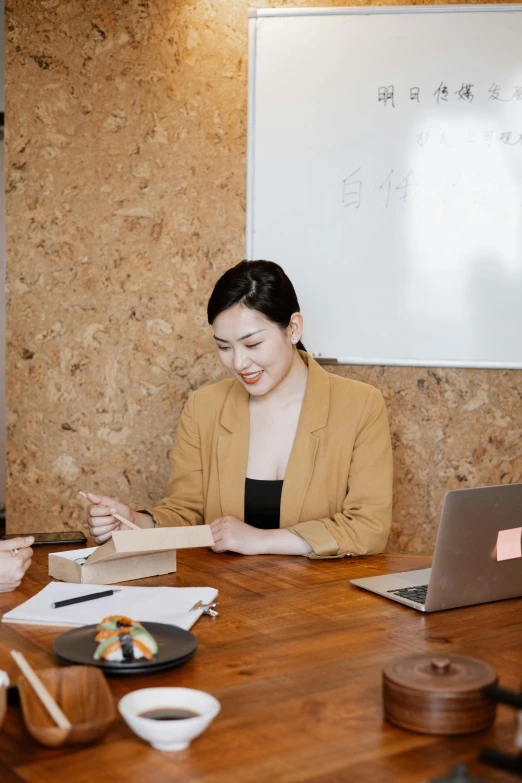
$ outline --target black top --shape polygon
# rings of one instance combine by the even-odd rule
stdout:
[[[283,485],[283,480],[259,480],[246,478],[245,485],[245,492],[244,521],[248,524],[255,527],[263,529],[268,529],[279,528],[280,524],[280,508],[281,496]]]

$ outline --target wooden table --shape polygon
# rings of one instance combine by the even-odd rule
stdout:
[[[478,749],[486,743],[513,752],[514,712],[501,706],[492,731],[450,740],[409,733],[383,721],[381,702],[381,671],[389,660],[413,652],[455,652],[479,657],[495,667],[504,686],[518,689],[522,678],[522,599],[426,615],[350,586],[350,578],[429,566],[428,557],[384,555],[350,560],[311,561],[301,557],[219,555],[200,549],[180,553],[178,574],[135,582],[139,585],[212,586],[219,589],[220,618],[202,617],[193,628],[200,646],[190,663],[166,673],[138,678],[109,679],[115,701],[133,689],[155,686],[185,686],[208,691],[220,700],[223,710],[208,730],[186,750],[175,754],[156,751],[133,735],[121,719],[116,720],[100,745],[55,751],[37,745],[26,732],[19,707],[9,707],[0,737],[0,780],[4,783],[73,781],[77,783],[201,783],[352,783],[381,782],[420,783],[448,770],[454,762],[465,762],[477,776],[487,781],[515,781],[514,777],[476,762]],[[8,650],[18,648],[36,668],[55,665],[51,642],[63,629],[4,624],[0,626],[0,668],[17,678]],[[10,609],[40,590],[47,582],[46,547],[36,549],[32,567],[18,592],[0,595],[0,614]]]

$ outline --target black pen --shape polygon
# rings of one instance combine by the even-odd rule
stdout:
[[[65,600],[57,602],[51,604],[51,608],[59,608],[74,604],[99,598],[111,596],[115,593],[121,592],[122,591],[117,589],[115,590],[111,590],[89,594]]]

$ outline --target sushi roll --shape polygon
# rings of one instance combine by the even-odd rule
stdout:
[[[96,641],[100,641],[116,631],[126,628],[138,627],[142,627],[140,623],[134,621],[130,618],[123,616],[110,616],[103,619],[96,629],[98,632],[95,638]]]
[[[126,617],[116,616],[105,618],[97,627],[97,633],[95,639],[98,643],[94,656],[94,660],[103,660],[109,662],[130,662],[144,658],[151,662],[158,651],[158,646],[154,638],[141,624]]]

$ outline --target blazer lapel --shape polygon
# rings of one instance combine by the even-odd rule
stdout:
[[[230,515],[244,521],[244,501],[245,481],[248,461],[249,441],[249,394],[236,380],[232,386],[223,408],[220,424],[228,431],[218,437],[217,449],[218,469],[221,507],[223,515]]]
[[[285,476],[281,500],[280,519],[280,527],[285,528],[298,524],[304,501],[312,476],[320,436],[314,434],[317,430],[325,427],[327,422],[330,402],[330,383],[327,372],[307,353],[300,352],[303,359],[308,365],[308,380],[295,438]]]

